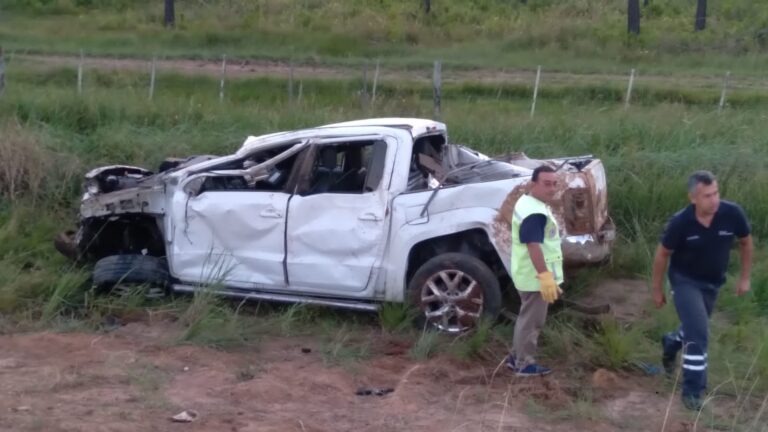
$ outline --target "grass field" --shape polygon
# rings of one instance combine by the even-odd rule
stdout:
[[[128,163],[155,167],[162,158],[199,153],[231,153],[250,135],[372,116],[433,116],[431,89],[426,82],[386,79],[381,83],[375,108],[360,106],[360,78],[302,79],[303,100],[287,102],[285,78],[231,78],[220,104],[216,78],[160,71],[154,100],[147,100],[147,73],[86,70],[83,95],[75,93],[76,71],[71,68],[40,68],[16,59],[8,63],[5,93],[0,96],[0,332],[34,329],[99,329],[107,315],[149,308],[174,314],[187,329],[179,341],[223,348],[258,343],[258,335],[269,332],[290,336],[320,322],[326,344],[322,354],[329,365],[362,361],[367,355],[365,347],[349,342],[357,327],[370,327],[376,316],[340,320],[338,313],[302,308],[238,309],[238,305],[200,296],[147,305],[140,299],[94,299],[88,291],[88,270],[74,267],[51,248],[52,236],[75,223],[81,176],[89,168],[108,163]],[[481,2],[436,1],[435,17],[426,18],[396,1],[382,1],[370,9],[352,7],[342,1],[179,2],[180,27],[169,33],[155,25],[161,11],[144,2],[16,0],[5,4],[12,13],[1,17],[0,40],[7,49],[71,53],[83,48],[94,54],[144,56],[148,50],[176,56],[217,56],[222,52],[267,58],[315,58],[330,64],[355,64],[372,57],[387,58],[391,65],[422,67],[441,53],[457,66],[529,66],[547,58],[564,71],[600,72],[643,63],[656,70],[695,75],[730,69],[757,76],[766,61],[758,40],[745,41],[767,17],[765,11],[749,2],[733,0],[713,4],[712,34],[674,33],[669,38],[699,47],[683,55],[660,36],[674,25],[688,24],[687,1],[654,1],[642,39],[627,46],[621,21],[621,1],[572,2],[570,7],[547,1],[527,9],[516,2],[487,2],[495,7],[485,11]],[[602,159],[607,167],[610,211],[621,233],[610,266],[581,273],[570,288],[576,293],[610,277],[648,278],[652,253],[666,218],[685,204],[685,178],[694,169],[710,169],[720,177],[723,197],[741,203],[750,217],[757,243],[751,295],[736,299],[730,282],[724,289],[712,327],[710,384],[731,395],[766,395],[768,387],[768,249],[762,240],[768,235],[768,137],[763,133],[768,99],[760,88],[731,91],[725,111],[717,113],[718,88],[684,89],[649,82],[637,85],[630,110],[623,110],[623,83],[560,84],[542,88],[534,119],[530,119],[530,85],[510,83],[466,82],[445,85],[442,118],[448,125],[451,139],[490,154],[521,150],[533,157],[592,154]],[[658,361],[658,336],[675,325],[675,313],[670,308],[650,312],[651,319],[628,324],[607,320],[586,333],[578,318],[566,312],[553,317],[544,336],[545,355],[553,362],[575,362],[583,371],[599,367],[630,369],[635,361]],[[427,358],[440,349],[468,359],[490,349],[498,355],[511,338],[509,326],[481,330],[457,343],[400,325],[408,313],[392,305],[379,318],[385,331],[407,334],[417,341],[410,354],[413,359]],[[518,24],[537,16],[539,26],[564,15],[575,17],[569,25],[553,32],[535,31],[533,25],[491,25],[498,6],[507,8]],[[359,43],[361,33],[387,30],[387,37],[367,36]],[[743,45],[721,50],[722,43],[744,39]],[[475,42],[468,42],[468,31],[484,28]],[[256,12],[235,13],[248,4],[260,5]],[[111,11],[86,5],[123,4]],[[405,35],[413,22],[419,23],[417,36]],[[736,18],[750,13],[755,19],[735,25]],[[214,3],[222,7],[213,17],[205,14]],[[756,411],[746,411],[742,420],[754,420]],[[319,49],[323,42],[338,52]],[[600,54],[585,55],[599,45]],[[402,27],[403,35],[388,31]],[[739,268],[734,254],[733,273]]]
[[[374,113],[361,109],[357,92],[359,81],[304,81],[304,100],[290,105],[285,99],[285,81],[271,79],[233,81],[224,104],[219,102],[216,79],[168,74],[159,75],[155,100],[147,100],[145,75],[132,73],[112,74],[90,72],[83,96],[76,95],[73,70],[29,71],[10,67],[6,92],[0,100],[3,198],[0,216],[0,307],[9,326],[42,319],[48,322],[66,314],[82,315],[82,290],[88,275],[74,269],[50,247],[51,236],[74,221],[80,176],[89,167],[115,162],[154,166],[167,155],[234,152],[245,136],[373,115],[431,116],[431,95],[416,85],[385,87]],[[721,300],[722,324],[713,353],[738,351],[741,362],[749,362],[768,337],[765,327],[768,310],[768,269],[765,265],[766,250],[760,240],[768,231],[768,200],[762,191],[768,181],[763,168],[768,161],[768,140],[760,131],[765,118],[762,102],[730,108],[719,115],[710,105],[678,104],[650,100],[625,111],[619,102],[576,92],[541,97],[535,118],[530,120],[528,96],[511,93],[497,100],[496,94],[456,88],[444,101],[444,114],[453,141],[465,143],[491,154],[521,149],[533,157],[594,154],[606,162],[611,211],[621,235],[612,266],[585,274],[577,287],[607,276],[647,276],[654,244],[667,217],[686,203],[684,184],[687,173],[698,168],[711,169],[721,177],[723,196],[744,204],[759,242],[751,296],[735,300],[727,287]],[[632,356],[652,359],[656,349],[654,339],[675,320],[668,309],[657,320],[636,324],[637,330],[618,328],[646,341],[648,352],[630,353],[619,350],[613,366],[626,364]],[[768,373],[764,350],[757,371]],[[620,338],[602,340],[607,344],[623,343]]]
[[[625,72],[633,66],[645,73],[721,74],[728,69],[739,75],[760,76],[768,64],[764,54],[768,43],[768,9],[758,2],[747,0],[710,1],[708,27],[705,32],[693,32],[694,2],[686,0],[654,0],[643,8],[642,34],[637,38],[626,37],[626,0],[536,0],[525,5],[518,1],[496,0],[434,0],[432,13],[424,15],[421,1],[291,0],[222,0],[177,2],[177,27],[172,30],[162,29],[162,2],[143,0],[7,0],[0,16],[0,40],[7,50],[77,54],[81,49],[90,55],[219,58],[225,53],[233,57],[282,59],[337,64],[357,64],[376,57],[399,66],[424,66],[438,59],[453,67],[470,68],[534,67],[539,63],[552,70],[599,73]]]

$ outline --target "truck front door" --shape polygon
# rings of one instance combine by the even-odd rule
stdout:
[[[313,163],[307,164],[304,176],[306,181],[288,203],[287,244],[287,266],[289,285],[292,290],[330,295],[343,295],[366,290],[380,269],[389,231],[389,186],[398,138],[390,136],[368,136],[351,138],[322,140],[317,144]]]

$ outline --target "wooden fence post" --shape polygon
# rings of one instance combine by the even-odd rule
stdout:
[[[374,75],[372,87],[371,106],[371,110],[375,110],[375,104],[377,92],[377,88],[380,70],[380,60],[377,59]]]
[[[291,60],[289,66],[288,89],[288,97],[289,103],[292,103],[294,98],[294,69],[293,60]]]
[[[631,99],[632,92],[635,76],[635,69],[633,68],[630,75],[627,92],[626,95],[625,106],[625,110],[629,108]]]
[[[368,74],[368,63],[366,62],[363,67],[362,79],[361,98],[360,102],[361,104],[361,108],[364,110],[369,107],[368,88],[367,78]]]
[[[83,73],[83,69],[84,55],[82,48],[80,51],[80,56],[78,65],[77,76],[77,90],[78,96],[82,94]]]
[[[0,46],[0,97],[3,94],[5,85],[5,70],[4,53],[3,48],[4,47]]]
[[[726,101],[726,94],[730,76],[730,71],[728,71],[724,77],[722,90],[718,108],[718,112],[722,112],[724,108]]]
[[[537,68],[537,70],[534,87],[530,117],[533,118],[535,113],[536,104],[537,100],[538,90],[540,82],[541,71],[541,67],[540,64]]]
[[[224,54],[222,58],[221,80],[220,83],[219,96],[220,102],[223,102],[224,98],[224,93],[226,74],[226,64],[227,66],[226,58],[226,54]]]
[[[298,90],[297,101],[300,105],[302,103],[303,97],[303,80],[299,80]]]
[[[150,80],[149,95],[149,99],[152,100],[153,98],[154,93],[155,89],[156,71],[156,56],[153,56],[151,64],[151,73]]]
[[[441,61],[434,61],[433,78],[433,93],[434,111],[434,115],[435,119],[439,120],[441,113]]]
[[[500,76],[499,86],[497,91],[496,98],[498,100],[499,100],[502,94],[502,90],[504,82],[503,76],[504,77],[506,73],[506,69],[502,69]]]

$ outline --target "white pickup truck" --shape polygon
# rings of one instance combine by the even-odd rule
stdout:
[[[223,296],[274,301],[320,304],[362,310],[377,310],[383,302],[409,302],[423,311],[422,319],[444,331],[459,332],[473,326],[480,317],[497,317],[502,307],[502,291],[512,287],[509,271],[511,211],[518,197],[525,192],[532,170],[540,164],[552,164],[560,176],[561,191],[553,208],[562,230],[566,266],[599,263],[607,258],[616,231],[607,214],[606,180],[602,163],[591,156],[535,160],[519,153],[493,159],[460,145],[449,144],[445,124],[423,119],[377,118],[247,138],[236,154],[165,160],[156,174],[138,167],[119,165],[97,168],[86,175],[78,230],[63,233],[54,241],[58,250],[74,259],[94,262],[93,284],[110,289],[131,284],[146,284],[159,288],[158,294],[172,290],[185,293],[207,288]]]

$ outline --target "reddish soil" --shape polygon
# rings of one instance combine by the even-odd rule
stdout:
[[[420,363],[407,357],[409,343],[376,333],[370,339],[373,358],[345,367],[325,367],[318,338],[269,336],[255,347],[226,351],[172,344],[179,331],[175,324],[159,322],[134,322],[109,333],[31,333],[0,336],[0,430],[5,431],[458,431],[566,431],[661,430],[669,394],[657,394],[655,389],[664,389],[661,379],[604,371],[580,381],[567,376],[568,370],[563,364],[550,377],[530,379],[517,378],[501,367],[494,375],[496,361],[463,362],[444,355]],[[691,416],[681,411],[675,397],[666,431],[688,430]],[[576,410],[578,395],[592,385],[595,397],[586,415]],[[193,423],[173,423],[170,417],[184,410],[195,410],[199,415]],[[356,396],[359,387],[395,389],[387,395]]]

